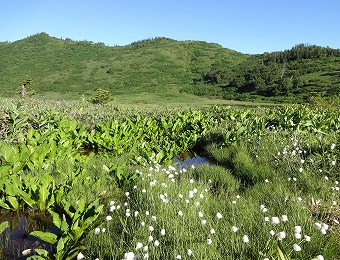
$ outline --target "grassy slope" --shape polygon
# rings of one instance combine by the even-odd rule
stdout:
[[[230,104],[230,101],[222,101],[221,98],[244,100],[251,100],[259,102],[299,102],[307,99],[310,92],[326,92],[332,95],[338,93],[339,85],[340,57],[332,57],[295,61],[291,61],[286,64],[278,64],[277,78],[281,77],[282,67],[286,67],[285,76],[290,79],[297,78],[302,82],[302,87],[295,90],[287,96],[282,95],[270,97],[256,94],[254,90],[246,91],[238,90],[234,93],[230,89],[226,88],[238,72],[258,65],[266,55],[247,55],[222,47],[217,44],[198,41],[178,41],[166,38],[159,38],[139,41],[126,46],[120,46],[108,47],[103,44],[84,41],[61,40],[50,36],[45,33],[40,33],[12,43],[0,42],[0,96],[11,97],[18,91],[18,87],[24,78],[29,77],[33,79],[33,88],[36,92],[37,96],[46,99],[79,99],[84,95],[91,95],[96,88],[105,88],[115,97],[115,103],[140,104],[164,104],[179,103],[210,104],[212,99],[200,98],[192,94],[207,96],[212,98],[219,97],[214,103]],[[201,81],[203,75],[208,72],[222,70],[226,78],[219,84],[206,84]]]
[[[126,94],[135,94],[144,92],[153,93],[179,93],[182,87],[191,83],[193,78],[205,71],[218,59],[222,59],[226,66],[233,66],[244,60],[248,56],[228,49],[225,49],[218,45],[191,41],[180,42],[164,38],[142,41],[126,46],[109,47],[102,44],[92,44],[86,41],[78,42],[57,39],[42,33],[11,43],[0,43],[0,59],[4,65],[0,70],[0,92],[4,95],[13,95],[21,81],[27,76],[32,77],[36,94],[44,94],[50,92],[68,93],[68,96],[78,96],[90,92],[99,87],[109,89],[113,95]]]

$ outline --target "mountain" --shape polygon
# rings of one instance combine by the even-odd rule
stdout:
[[[272,100],[286,102],[304,102],[312,93],[324,96],[338,94],[340,89],[340,50],[312,45],[300,44],[287,50],[257,55],[249,55],[225,48],[215,43],[209,43],[201,41],[179,41],[162,37],[138,41],[125,46],[106,46],[102,43],[95,43],[88,41],[74,41],[70,39],[60,39],[52,37],[45,33],[40,33],[12,43],[6,42],[0,42],[0,96],[11,96],[17,94],[19,85],[26,78],[32,79],[33,88],[37,94],[52,93],[60,93],[64,96],[70,96],[77,97],[89,94],[98,88],[109,90],[112,95],[119,94],[137,94],[143,92],[159,93],[184,92],[199,95],[231,99],[246,100]]]
[[[99,87],[109,90],[113,94],[130,92],[134,93],[141,92],[158,92],[172,87],[179,90],[192,83],[192,79],[198,77],[212,65],[217,60],[227,67],[236,66],[247,58],[247,55],[223,48],[219,45],[193,41],[177,41],[166,38],[160,38],[138,41],[126,46],[120,46],[108,47],[101,43],[94,43],[86,41],[73,41],[69,39],[64,40],[51,37],[45,33],[40,33],[12,43],[0,43],[0,91],[5,95],[10,95],[16,92],[21,81],[26,77],[31,77],[36,93],[48,92],[71,93],[83,94]]]

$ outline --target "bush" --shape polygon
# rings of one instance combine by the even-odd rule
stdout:
[[[108,103],[113,100],[113,99],[109,91],[107,90],[101,89],[103,88],[98,88],[97,90],[96,88],[96,93],[97,93],[95,97],[91,98],[90,101],[91,102],[95,104],[103,105],[107,103]]]

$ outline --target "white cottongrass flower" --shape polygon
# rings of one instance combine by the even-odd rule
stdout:
[[[265,217],[264,220],[265,222],[269,222],[269,217]]]
[[[141,242],[138,242],[136,246],[136,250],[138,250],[142,248],[143,246]]]
[[[294,233],[294,237],[297,239],[301,239],[302,236],[301,233]]]
[[[274,236],[275,234],[274,230],[270,230],[270,232],[269,232],[271,236]]]
[[[318,260],[324,260],[324,257],[321,255],[319,255],[315,258]]]
[[[86,257],[80,252],[77,256],[77,260],[80,260]]]
[[[304,235],[304,237],[305,241],[309,242],[311,239],[311,237],[307,235]]]
[[[199,212],[198,213],[199,218],[202,218],[203,217],[203,213],[201,211]]]
[[[149,258],[149,253],[145,253],[143,257],[144,260],[148,260]],[[134,258],[137,260],[140,258]]]
[[[287,222],[288,220],[288,219],[287,215],[283,215],[282,214],[281,219],[283,222]]]
[[[207,240],[207,244],[209,245],[212,244],[212,241],[209,237]]]
[[[145,222],[143,220],[141,223],[141,226],[145,226]]]
[[[316,222],[315,224],[314,222],[314,226],[317,230],[321,230],[322,227],[320,223]]]
[[[232,226],[231,229],[231,231],[235,233],[236,231],[237,233],[238,229],[236,226]]]
[[[101,232],[102,230],[102,233],[105,233],[106,229],[107,228],[102,228]]]
[[[182,211],[178,211],[178,215],[181,216],[183,216],[183,212]]]
[[[148,252],[149,248],[148,245],[145,245],[143,249],[144,252]]]
[[[329,226],[328,224],[322,223],[321,225],[322,229],[328,230]]]
[[[151,218],[153,222],[154,221],[156,220],[156,216],[152,216]]]
[[[275,225],[280,223],[280,221],[278,217],[272,217],[272,224],[274,224]]]
[[[222,218],[222,214],[218,212],[216,215],[217,218],[220,219]]]
[[[106,220],[109,221],[113,220],[112,219],[112,216],[106,216]]]
[[[146,211],[145,214],[147,216],[150,214],[149,211]]]
[[[214,228],[211,228],[210,233],[211,234],[215,234],[215,232]]]
[[[96,229],[95,227],[94,234],[96,234],[96,235],[100,233],[100,228],[97,227]]]
[[[148,229],[150,232],[154,231],[154,228],[151,226],[149,226]]]
[[[116,206],[112,205],[109,210],[111,212],[113,212],[116,208]]]
[[[181,255],[177,255],[176,258],[176,260],[181,260],[182,259]]]
[[[160,244],[161,243],[157,240],[154,241],[154,246],[158,247]]]
[[[187,250],[187,255],[190,256],[192,255],[193,251],[190,249]]]
[[[236,203],[236,201],[232,201],[232,204],[235,205]]]
[[[180,198],[183,198],[183,195],[182,194],[178,194],[179,199]]]
[[[160,232],[163,237],[166,233],[165,229],[161,229],[161,232]]]
[[[148,242],[152,242],[153,240],[153,236],[150,235],[148,238]]]
[[[135,211],[134,214],[135,217],[137,217],[139,213],[138,211]]]
[[[127,252],[129,253],[125,253],[124,256],[124,260],[134,260],[135,258],[135,254],[132,252]]]
[[[301,233],[302,229],[301,226],[295,226],[294,228],[294,232],[297,233]]]
[[[285,232],[283,231],[279,232],[277,235],[277,239],[279,240],[283,240],[286,236]]]
[[[244,243],[248,243],[249,241],[249,237],[246,235],[245,234],[242,238],[242,240]]]
[[[201,221],[202,225],[205,225],[207,221],[204,219]]]
[[[297,244],[294,244],[293,247],[294,251],[298,251],[297,252],[301,251],[301,247]]]
[[[334,160],[331,162],[332,166],[336,165],[336,161]]]

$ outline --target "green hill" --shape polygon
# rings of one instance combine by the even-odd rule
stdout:
[[[109,90],[112,95],[147,93],[177,93],[184,92],[197,95],[240,100],[269,100],[278,102],[298,102],[306,100],[312,91],[324,95],[333,95],[339,93],[340,85],[340,50],[310,45],[298,45],[289,50],[257,55],[247,55],[223,47],[217,44],[200,41],[178,41],[166,38],[157,38],[138,41],[126,46],[106,46],[102,43],[95,43],[87,41],[74,41],[70,39],[60,39],[52,37],[45,33],[40,33],[12,43],[6,42],[0,42],[0,90],[1,96],[12,96],[17,93],[20,83],[27,77],[32,79],[33,88],[38,95],[55,94],[60,94],[64,97],[78,98],[82,95],[92,94],[97,87]]]
[[[43,32],[12,43],[0,43],[0,52],[1,67],[0,74],[0,91],[5,95],[11,95],[15,93],[21,81],[27,76],[33,79],[34,88],[37,93],[50,92],[84,94],[99,87],[110,90],[111,94],[166,91],[170,88],[179,91],[192,83],[192,79],[198,77],[218,60],[228,67],[234,67],[246,59],[247,55],[223,48],[216,44],[210,44],[205,42],[185,41],[181,42],[165,38],[157,38],[135,42],[127,46],[120,46],[108,47],[103,44],[84,41],[63,40],[51,37]]]

